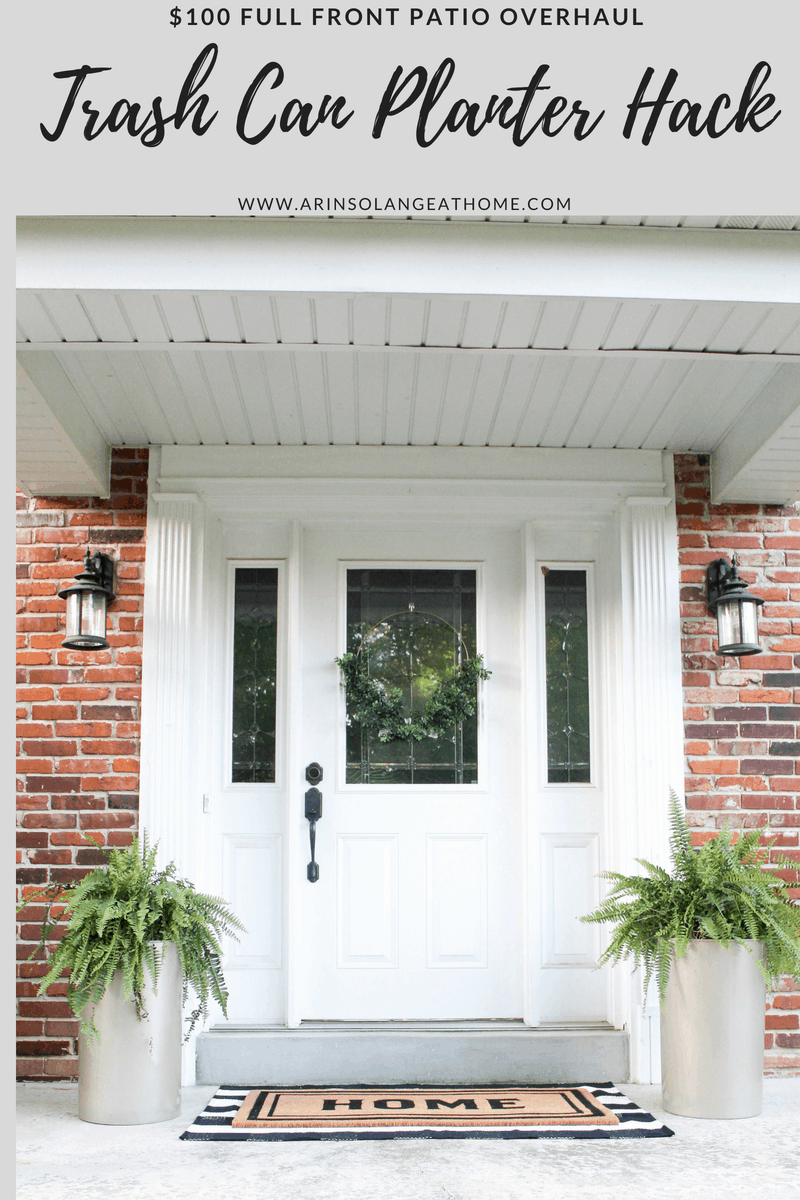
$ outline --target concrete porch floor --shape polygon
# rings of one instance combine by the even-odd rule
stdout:
[[[183,1089],[181,1118],[154,1125],[115,1127],[86,1124],[77,1118],[77,1083],[18,1084],[17,1200],[118,1200],[146,1196],[150,1200],[295,1200],[523,1200],[661,1200],[690,1197],[712,1200],[790,1194],[800,1177],[800,1078],[765,1079],[763,1115],[739,1121],[702,1121],[673,1116],[660,1109],[660,1089],[654,1086],[622,1085],[622,1090],[675,1131],[675,1138],[617,1142],[501,1142],[391,1141],[367,1143],[280,1143],[271,1145],[181,1142],[177,1139],[216,1090],[209,1085]]]

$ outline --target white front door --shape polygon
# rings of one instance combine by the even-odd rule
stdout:
[[[547,557],[532,557],[530,531],[521,523],[351,518],[336,523],[311,516],[303,520],[241,518],[217,525],[209,558],[208,649],[208,698],[219,697],[228,715],[209,704],[205,772],[221,782],[209,791],[204,831],[216,884],[248,927],[241,940],[228,945],[224,967],[230,989],[229,1020],[240,1025],[311,1021],[523,1019],[531,1025],[604,1021],[609,1010],[607,972],[596,972],[597,932],[577,919],[596,903],[604,792],[597,780],[603,725],[595,703],[593,767],[589,770],[586,614],[594,610],[587,575],[596,550],[589,534],[543,532],[538,541]],[[357,647],[365,633],[378,680],[406,685],[406,712],[416,712],[460,656],[480,654],[492,676],[479,687],[477,720],[420,743],[370,741],[349,717],[337,658]],[[305,769],[312,762],[321,764],[322,816],[316,826],[317,881],[309,882],[310,826],[304,815]]]
[[[520,1018],[523,1012],[523,921],[522,544],[520,530],[437,525],[419,528],[307,526],[303,532],[300,579],[301,728],[302,762],[322,765],[322,816],[315,831],[319,881],[306,879],[310,848],[306,821],[300,853],[289,869],[300,875],[298,1008],[302,1019],[350,1020]],[[455,656],[480,653],[492,675],[480,688],[478,722],[457,727],[446,737],[415,743],[382,743],[347,721],[347,704],[335,658],[356,647],[363,633],[390,680],[415,678],[416,708],[435,685],[435,657],[449,641]],[[295,781],[298,819],[302,820],[302,781]]]

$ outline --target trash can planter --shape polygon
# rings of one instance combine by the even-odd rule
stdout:
[[[99,1003],[87,1006],[80,1016],[87,1021],[93,1017],[99,1037],[90,1039],[81,1033],[79,1044],[79,1118],[88,1122],[113,1125],[153,1123],[172,1119],[180,1114],[182,1020],[182,978],[180,961],[176,945],[169,941],[165,947],[159,973],[157,993],[153,989],[152,980],[146,966],[143,995],[148,1016],[139,1020],[133,999],[125,1000],[122,970],[117,970]]]
[[[753,1117],[761,1112],[763,1087],[765,983],[756,963],[764,956],[764,944],[753,940],[726,948],[710,940],[691,940],[685,955],[676,962],[673,954],[665,1001],[661,1010],[661,1046],[663,1105],[669,1113],[705,1119]]]

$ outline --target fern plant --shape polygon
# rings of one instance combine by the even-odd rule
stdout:
[[[69,919],[66,931],[49,956],[47,973],[40,979],[39,996],[67,970],[69,974],[67,999],[85,1034],[96,1036],[95,1024],[80,1017],[87,1004],[100,1001],[116,970],[122,970],[126,1000],[133,999],[139,1018],[147,1016],[143,991],[146,966],[157,989],[162,956],[154,942],[175,942],[181,962],[184,1004],[192,987],[199,1003],[188,1018],[187,1040],[201,1017],[207,1017],[210,998],[216,1000],[226,1015],[228,994],[221,966],[221,938],[244,928],[222,899],[197,892],[190,882],[177,878],[174,861],[163,870],[156,870],[156,847],[149,848],[145,834],[140,843],[137,837],[129,848],[104,850],[109,864],[99,867],[72,886],[53,884],[26,898],[17,911],[40,900],[47,902],[40,937],[31,959],[44,951],[61,916],[52,917],[54,905]]]
[[[637,860],[648,874],[628,876],[608,870],[600,875],[613,883],[609,894],[593,912],[580,918],[584,922],[615,924],[611,939],[598,964],[629,959],[644,970],[644,994],[655,973],[662,1004],[665,996],[673,948],[677,959],[686,954],[690,940],[709,939],[725,947],[751,939],[765,943],[765,958],[757,963],[767,984],[781,973],[800,973],[800,910],[782,879],[764,870],[774,839],[762,847],[763,829],[752,829],[737,836],[727,827],[699,848],[694,848],[684,813],[675,794],[671,793],[670,811],[672,874],[642,858]],[[797,864],[782,857],[778,864],[795,868]]]

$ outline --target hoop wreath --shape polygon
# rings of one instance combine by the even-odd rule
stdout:
[[[445,737],[450,733],[453,725],[475,715],[477,707],[477,681],[488,679],[492,672],[483,666],[483,657],[478,655],[462,662],[451,679],[441,682],[429,697],[422,710],[410,715],[405,714],[401,689],[395,687],[390,689],[369,675],[369,651],[346,654],[335,660],[341,670],[347,698],[350,719],[375,734],[380,742],[403,741],[419,742],[427,738]]]

